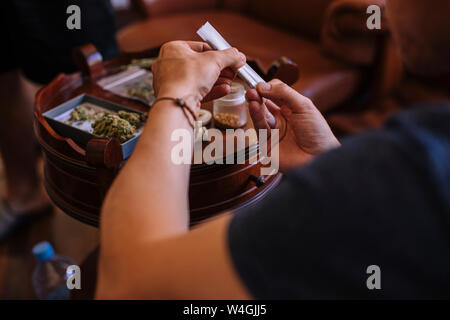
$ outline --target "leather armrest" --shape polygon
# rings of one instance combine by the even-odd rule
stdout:
[[[191,0],[187,1],[181,0],[136,0],[138,4],[141,8],[145,12],[147,17],[153,17],[165,15],[175,13],[192,11],[199,10],[212,9],[216,7],[216,0]]]
[[[301,76],[298,82],[293,85],[293,88],[303,95],[311,99],[317,108],[322,112],[327,112],[340,105],[354,95],[360,87],[362,76],[361,72],[356,68],[346,68],[342,67],[322,74],[313,74]]]
[[[368,66],[373,65],[376,61],[377,55],[385,37],[388,33],[387,21],[384,17],[385,0],[337,0],[330,5],[326,12],[321,37],[321,43],[322,47],[325,52],[334,56],[345,62],[360,66]],[[381,8],[382,12],[381,30],[368,30],[366,23],[369,16],[366,11],[370,5],[377,5]]]

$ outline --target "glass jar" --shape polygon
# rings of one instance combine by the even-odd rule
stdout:
[[[214,101],[213,111],[213,115],[215,122],[216,127],[227,128],[239,128],[245,126],[247,122],[247,103],[245,97],[246,92],[244,86],[237,82],[233,82],[231,88],[231,92],[227,95],[221,98]]]

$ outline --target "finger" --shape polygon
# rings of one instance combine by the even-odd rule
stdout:
[[[262,107],[265,119],[270,128],[275,128],[276,124],[276,120],[272,113],[270,112],[269,111],[267,107],[265,101],[266,103],[267,99],[263,99],[264,103],[263,102]]]
[[[236,73],[233,69],[229,68],[226,68],[222,70],[220,74],[220,77],[228,78],[232,80],[235,78],[236,74]]]
[[[260,108],[259,112],[261,112],[270,128],[274,128],[276,124],[276,120],[274,116],[271,111],[272,110],[276,112],[280,109],[272,102],[266,99],[262,100],[258,93],[255,89],[251,89],[247,91],[246,96],[247,101],[252,102],[256,102],[260,104]],[[268,101],[269,102],[271,103],[270,107],[270,111],[267,105]]]
[[[265,104],[269,111],[270,112],[273,114],[274,114],[280,111],[280,107],[270,100],[269,99],[265,99]]]
[[[240,52],[235,48],[230,48],[230,49],[215,51],[210,51],[203,53],[206,54],[211,55],[216,62],[219,66],[221,71],[222,70],[229,67],[236,70],[244,65],[246,61],[246,58],[244,54]]]
[[[166,51],[168,50],[179,49],[177,50],[184,49],[182,50],[188,49],[193,50],[191,51],[202,52],[207,51],[212,49],[207,43],[203,42],[189,41],[184,41],[178,40],[176,41],[171,41],[164,43],[161,47],[159,51],[159,57],[163,56]]]
[[[270,127],[267,122],[265,117],[263,108],[261,103],[256,101],[250,101],[249,104],[249,111],[255,127],[255,129],[265,129],[269,130],[271,128]]]
[[[315,107],[311,100],[304,96],[300,94],[295,90],[286,84],[276,79],[266,83],[259,83],[257,86],[257,90],[260,96],[271,100],[280,106],[285,105],[289,108],[295,113],[300,113],[313,110]]]
[[[231,88],[230,85],[226,84],[217,84],[213,86],[213,87],[207,95],[203,98],[202,102],[207,102],[213,100],[218,99],[224,96],[229,94],[231,92]]]
[[[287,119],[289,119],[292,114],[292,110],[285,106],[283,106],[280,111],[283,116]]]
[[[251,89],[246,92],[246,97],[247,101],[256,101],[260,103],[262,102],[262,98],[261,97],[258,93],[256,89]]]
[[[206,42],[194,41],[182,41],[186,44],[194,51],[199,52],[209,51],[212,50],[211,46],[207,43]]]
[[[264,103],[262,103],[261,107],[265,118],[267,123],[271,128],[275,128],[276,122],[275,118],[272,113],[268,110],[266,105],[265,103],[266,99],[263,99]]]
[[[219,77],[215,84],[215,85],[226,84],[230,86],[232,85],[233,81],[232,79],[224,77]]]

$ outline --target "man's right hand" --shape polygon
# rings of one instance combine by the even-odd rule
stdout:
[[[280,166],[283,171],[303,164],[307,162],[317,155],[323,152],[337,147],[340,145],[323,116],[310,100],[299,93],[278,79],[275,79],[267,83],[259,83],[256,89],[252,89],[248,91],[246,96],[249,103],[249,109],[256,129],[267,129],[279,127],[279,123],[282,114],[286,120],[288,124],[287,128],[288,132],[284,138],[280,143]]]

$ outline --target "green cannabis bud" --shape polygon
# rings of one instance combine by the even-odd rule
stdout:
[[[106,113],[102,111],[97,111],[93,108],[91,107],[87,104],[83,104],[71,111],[70,117],[66,122],[70,124],[81,121],[87,121],[85,120],[92,121],[98,119],[104,116]]]
[[[135,127],[125,120],[116,115],[108,114],[103,117],[97,120],[92,124],[93,132],[96,135],[103,137],[117,138],[121,143],[125,142],[134,137],[135,133]]]
[[[156,58],[145,58],[141,59],[133,59],[131,62],[130,66],[136,66],[145,69],[151,70],[152,65],[156,60]]]
[[[88,119],[88,109],[85,107],[83,106],[79,106],[81,107],[76,108],[71,112],[69,121],[72,122],[83,121]]]
[[[136,113],[120,110],[119,112],[118,110],[118,116],[123,119],[128,121],[131,125],[135,127],[139,127],[141,124],[141,122],[142,120],[140,115]]]
[[[147,81],[143,81],[136,84],[132,87],[128,89],[128,93],[130,96],[146,102],[147,104],[151,104],[154,99],[154,90],[151,82]]]

